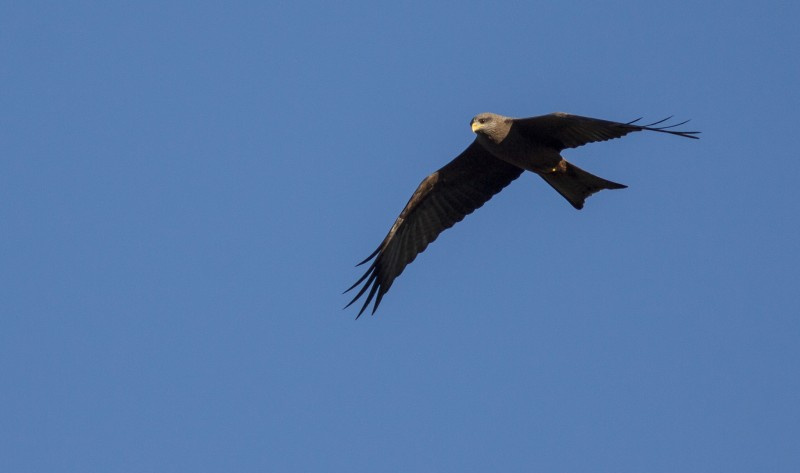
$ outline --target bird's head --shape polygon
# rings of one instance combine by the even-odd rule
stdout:
[[[475,116],[470,123],[472,131],[480,136],[482,135],[497,143],[501,142],[508,134],[512,120],[511,118],[506,117],[491,113],[482,113]]]

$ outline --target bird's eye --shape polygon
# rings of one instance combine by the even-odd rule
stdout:
[[[481,124],[484,124],[487,120],[485,118],[481,118],[477,121]]]

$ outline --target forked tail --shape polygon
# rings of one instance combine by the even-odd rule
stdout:
[[[586,198],[599,191],[605,189],[622,189],[627,187],[627,186],[604,179],[587,172],[568,162],[562,159],[553,172],[539,174],[543,179],[565,198],[569,201],[571,205],[577,209],[582,209]]]

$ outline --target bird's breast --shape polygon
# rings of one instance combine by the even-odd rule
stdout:
[[[545,172],[551,169],[561,161],[561,157],[558,151],[533,145],[524,140],[515,139],[513,135],[509,135],[499,143],[495,143],[486,137],[478,142],[487,149],[491,154],[497,158],[526,170],[538,173]]]

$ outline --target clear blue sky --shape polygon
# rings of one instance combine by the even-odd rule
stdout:
[[[18,2],[3,2],[0,11],[0,468],[4,472],[76,471],[475,472],[800,472],[800,252],[798,248],[800,64],[799,6],[790,2],[319,2]],[[470,117],[485,110],[518,117],[562,111],[612,120],[689,118],[701,141],[644,133],[568,151],[564,156],[591,172],[631,187],[595,195],[579,213],[536,176],[524,176],[429,247],[395,283],[375,317],[356,317],[342,293],[363,271],[352,267],[376,247],[420,180],[471,143]]]

